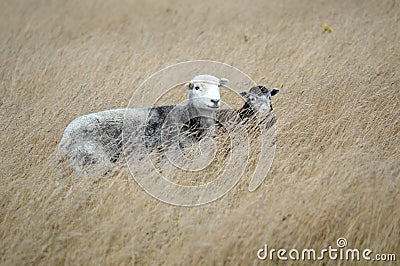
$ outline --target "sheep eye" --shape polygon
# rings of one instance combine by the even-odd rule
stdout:
[[[195,89],[198,90],[201,88],[199,86],[195,86]]]

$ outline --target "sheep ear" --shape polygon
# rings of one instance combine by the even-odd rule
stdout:
[[[247,98],[248,94],[248,92],[244,91],[242,92],[240,92],[240,94],[243,98]]]
[[[186,88],[190,90],[191,89],[193,89],[194,84],[192,83],[194,82],[187,82],[185,85]]]
[[[273,96],[277,94],[277,92],[278,94],[280,90],[278,88],[274,88],[270,90],[271,97],[272,96]]]
[[[225,78],[221,78],[219,81],[219,82],[221,86],[229,82],[229,80]]]

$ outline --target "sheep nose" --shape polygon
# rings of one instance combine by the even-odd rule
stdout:
[[[218,99],[211,99],[211,103],[212,101],[215,105],[219,105],[217,104],[221,101]]]

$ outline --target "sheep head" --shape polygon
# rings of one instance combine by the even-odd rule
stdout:
[[[190,81],[185,84],[185,87],[190,90],[189,97],[189,101],[192,105],[198,109],[205,110],[210,110],[214,111],[218,109],[221,103],[220,96],[220,87],[228,82],[228,80],[224,78],[220,79],[210,75],[198,75]]]
[[[280,90],[278,88],[268,89],[264,86],[255,86],[250,89],[250,91],[245,91],[240,93],[240,94],[245,100],[245,107],[249,107],[255,112],[271,111],[272,109],[271,96],[273,96],[277,94]]]

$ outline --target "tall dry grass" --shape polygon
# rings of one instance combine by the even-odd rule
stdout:
[[[266,243],[277,248],[321,248],[334,244],[338,237],[346,237],[351,247],[399,254],[400,238],[400,134],[400,35],[400,2],[396,1],[254,1],[245,4],[233,1],[223,3],[174,1],[41,1],[0,1],[0,116],[1,120],[0,201],[0,264],[189,264],[257,264],[256,251]],[[273,165],[261,187],[253,193],[247,192],[248,178],[244,179],[223,198],[208,205],[195,208],[175,207],[160,202],[146,194],[133,180],[126,168],[117,169],[104,178],[94,177],[75,182],[68,178],[61,180],[55,175],[56,147],[67,124],[75,117],[92,112],[126,106],[135,88],[152,73],[173,63],[192,59],[209,59],[228,63],[248,73],[256,82],[270,86],[285,85],[274,101],[278,142]],[[332,26],[335,32],[323,34],[319,25],[324,22]]]

